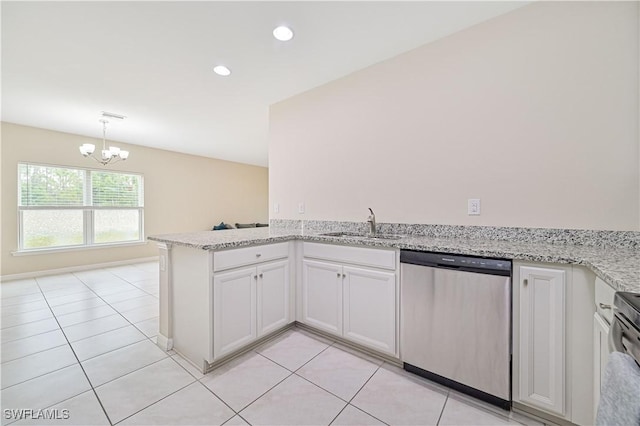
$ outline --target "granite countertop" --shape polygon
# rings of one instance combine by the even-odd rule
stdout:
[[[147,237],[150,240],[205,250],[217,250],[272,243],[281,241],[298,240],[349,245],[429,251],[502,258],[527,261],[585,265],[614,289],[620,291],[640,292],[640,251],[634,248],[608,247],[497,240],[486,239],[438,238],[416,235],[409,235],[396,240],[383,240],[362,238],[321,236],[318,232],[304,232],[293,230],[269,228],[249,228],[220,231],[203,231],[190,233],[170,234]]]

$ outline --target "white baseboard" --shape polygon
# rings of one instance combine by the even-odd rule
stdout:
[[[159,346],[162,350],[167,351],[173,349],[173,343],[172,339],[168,338],[163,335],[159,333],[158,332],[157,339],[157,346]]]
[[[25,279],[39,277],[43,276],[77,272],[86,270],[107,268],[110,267],[122,266],[131,264],[158,261],[158,256],[154,256],[152,257],[138,258],[119,261],[85,265],[38,271],[7,275],[0,276],[0,282],[21,279]]]

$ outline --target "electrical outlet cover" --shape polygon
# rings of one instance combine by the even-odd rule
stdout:
[[[480,199],[468,199],[468,215],[480,215]]]

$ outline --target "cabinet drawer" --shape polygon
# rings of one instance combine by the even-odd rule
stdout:
[[[213,267],[214,271],[218,271],[256,263],[268,261],[288,257],[289,253],[289,243],[286,242],[259,246],[255,246],[218,252],[214,252]]]
[[[612,309],[615,290],[610,286],[599,278],[596,278],[595,285],[595,298],[596,312],[610,324],[612,320],[613,314],[613,309]]]
[[[320,259],[373,267],[394,270],[396,269],[396,250],[377,249],[361,247],[357,247],[305,242],[303,246],[304,257]]]

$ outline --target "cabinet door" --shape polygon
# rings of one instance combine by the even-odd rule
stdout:
[[[566,283],[565,270],[523,266],[519,268],[520,284],[520,311],[519,346],[520,362],[519,381],[520,385],[519,392],[520,401],[529,405],[563,416],[565,415],[565,301]]]
[[[214,315],[213,319],[214,343],[214,358],[219,358],[247,344],[256,338],[256,286],[257,276],[255,267],[251,267],[229,272],[215,274],[213,284]]]
[[[394,273],[350,267],[344,267],[343,298],[343,336],[359,343],[390,354],[396,355],[396,278]]]
[[[289,317],[290,307],[289,303],[290,291],[289,268],[289,261],[286,260],[257,267],[258,280],[257,287],[257,333],[259,337],[277,329],[283,327],[289,323]]]
[[[600,389],[605,368],[609,355],[608,338],[610,325],[597,313],[595,313],[593,326],[594,328],[594,422],[600,397]]]
[[[309,325],[337,335],[342,335],[342,267],[336,264],[306,260],[303,260],[303,298],[303,321]]]

